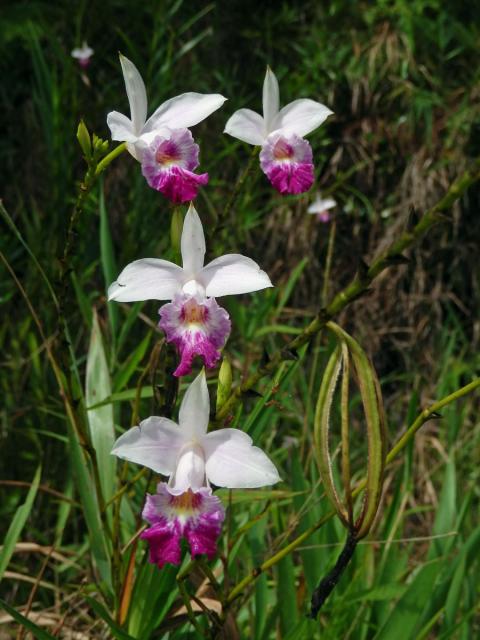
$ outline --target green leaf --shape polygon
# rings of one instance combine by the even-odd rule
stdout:
[[[282,636],[291,631],[295,626],[298,620],[298,613],[296,603],[296,585],[293,560],[292,555],[288,555],[281,559],[278,565],[277,598],[280,609],[280,624],[282,632]]]
[[[0,605],[9,615],[26,629],[32,633],[34,637],[38,640],[55,640],[55,637],[43,629],[38,626],[20,613],[15,609],[8,604],[2,599],[0,599]]]
[[[304,495],[305,491],[301,491],[275,490],[261,489],[257,490],[253,489],[242,490],[238,489],[233,492],[231,498],[232,504],[247,502],[279,500],[291,500],[295,496],[299,496]],[[220,489],[214,493],[223,501],[229,501],[229,489]]]
[[[318,623],[312,620],[304,619],[297,623],[295,627],[289,631],[286,635],[282,636],[284,640],[304,640],[316,637],[314,632],[318,631]]]
[[[100,187],[99,205],[100,223],[100,243],[101,263],[106,289],[116,278],[118,274],[114,253],[113,244],[110,231],[108,215],[105,204],[103,182],[101,182]],[[115,342],[119,323],[119,308],[117,303],[113,302],[107,302],[109,318],[113,339]]]
[[[137,395],[137,388],[131,388],[110,395],[100,402],[95,402],[94,404],[87,406],[87,411],[89,411],[112,404],[117,402],[121,402],[135,400]],[[140,394],[141,399],[153,398],[153,388],[149,385],[141,387]]]
[[[127,385],[130,379],[143,359],[150,343],[152,332],[148,332],[142,341],[138,345],[119,369],[115,376],[113,386],[117,392]]]
[[[89,430],[92,443],[96,453],[99,470],[101,487],[104,499],[108,500],[113,494],[115,489],[115,472],[116,468],[115,459],[110,453],[115,439],[113,408],[110,404],[100,407],[87,411]],[[111,395],[110,375],[103,346],[103,342],[97,316],[94,311],[89,349],[87,358],[86,377],[86,400],[87,406],[100,402]]]
[[[466,568],[466,559],[464,555],[459,558],[458,564],[454,573],[452,582],[448,592],[445,608],[445,625],[448,627],[453,627],[460,609],[460,600],[465,582]]]
[[[277,308],[275,312],[275,317],[278,317],[286,304],[287,303],[294,288],[303,271],[308,263],[308,258],[304,257],[300,262],[293,270],[286,285],[281,289],[281,294]]]
[[[104,583],[111,589],[110,555],[108,551],[107,541],[105,537],[105,530],[102,523],[94,485],[90,468],[85,457],[85,454],[81,446],[70,422],[68,421],[69,453],[76,485],[83,508],[83,513],[87,525],[90,541],[90,546],[95,564]]]
[[[2,548],[0,552],[0,582],[9,563],[15,547],[31,511],[38,488],[41,475],[41,467],[39,466],[36,472],[24,503],[18,508],[10,524],[4,540]]]
[[[432,590],[438,575],[441,569],[441,563],[435,561],[421,567],[405,593],[395,604],[390,615],[375,637],[375,640],[403,640],[416,637],[414,631],[421,617],[424,608],[431,596]]]
[[[173,602],[178,595],[178,589],[176,578],[179,567],[168,565],[160,570],[154,565],[145,562],[139,571],[135,584],[129,609],[128,630],[131,635],[136,638],[150,638],[153,630],[157,629],[170,609]]]
[[[268,590],[267,575],[263,572],[255,582],[254,601],[255,606],[254,627],[254,638],[261,638],[265,628],[267,618],[269,594]],[[265,547],[266,535],[266,519],[260,519],[249,529],[246,536],[250,547],[252,559],[253,567],[259,566],[262,562],[267,552]]]

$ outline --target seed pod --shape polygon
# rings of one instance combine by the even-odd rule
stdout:
[[[316,407],[314,436],[318,465],[326,494],[344,525],[358,540],[368,534],[376,515],[381,496],[386,455],[385,432],[385,419],[380,386],[373,366],[359,344],[337,325],[329,321],[327,328],[334,333],[338,343],[328,362],[320,388]],[[349,400],[350,370],[351,364],[356,375],[363,407],[367,436],[368,455],[367,470],[367,478],[363,498],[363,503],[358,516],[354,514],[352,493],[349,448]],[[340,376],[341,378],[340,401],[341,429],[341,474],[345,498],[342,500],[335,485],[329,446],[329,436],[332,406]]]

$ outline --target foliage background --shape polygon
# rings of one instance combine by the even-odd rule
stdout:
[[[336,115],[311,137],[320,189],[330,189],[338,203],[334,257],[328,288],[332,295],[350,280],[362,258],[368,262],[418,215],[432,205],[480,151],[480,33],[480,7],[475,3],[428,0],[359,2],[203,2],[106,0],[102,2],[3,2],[0,27],[0,109],[6,130],[0,139],[1,199],[21,233],[54,285],[77,184],[85,168],[74,136],[80,117],[97,135],[107,138],[106,113],[127,107],[117,50],[134,61],[144,77],[151,106],[185,91],[222,92],[230,101],[193,132],[201,145],[201,170],[209,170],[210,182],[196,201],[205,226],[210,257],[231,250],[256,258],[278,286],[248,299],[225,301],[235,326],[227,348],[238,380],[267,351],[273,351],[320,309],[329,229],[305,213],[312,196],[280,198],[257,169],[252,172],[228,220],[222,220],[222,210],[251,150],[221,133],[228,114],[245,105],[258,111],[265,64],[270,64],[279,78],[283,103],[307,95],[330,106]],[[312,588],[332,563],[345,534],[337,523],[329,522],[303,547],[262,576],[228,616],[228,637],[253,638],[331,638],[477,638],[480,631],[478,572],[480,431],[478,394],[447,408],[441,421],[427,423],[405,455],[388,471],[382,515],[370,540],[359,548],[353,564],[314,625],[303,618]],[[87,596],[92,594],[110,614],[113,609],[92,572],[84,518],[72,472],[63,406],[34,322],[10,275],[4,269],[0,280],[1,324],[1,516],[6,532],[41,462],[41,485],[18,541],[53,545],[63,559],[17,548],[3,574],[1,597],[21,611],[38,611],[37,624],[60,637],[110,637],[104,621]],[[356,302],[336,320],[359,340],[376,364],[385,398],[391,444],[424,405],[470,381],[479,370],[479,189],[475,185],[452,210],[452,222],[435,228],[410,255],[410,264],[384,272],[368,297]],[[157,307],[151,302],[132,310],[106,305],[105,290],[111,273],[139,256],[170,256],[170,206],[146,185],[133,158],[120,156],[89,199],[78,230],[68,316],[82,378],[96,309],[115,394],[136,387],[159,335],[155,330]],[[272,454],[282,473],[284,495],[248,496],[231,508],[234,536],[227,563],[229,583],[234,583],[291,537],[315,522],[329,507],[322,499],[311,454],[312,409],[329,343],[323,338],[287,370],[272,400],[249,398],[238,423]],[[0,248],[23,285],[50,339],[57,337],[57,316],[41,276],[25,249],[2,222]],[[170,614],[181,606],[173,572],[166,572],[151,588],[133,594],[138,611],[147,597],[169,602],[149,633],[130,620],[127,632],[136,637],[195,637],[188,621],[169,631]],[[69,53],[86,38],[96,51],[85,80]],[[360,416],[356,416],[355,470],[361,475],[365,458]],[[131,424],[131,401],[113,405],[118,432]],[[1,620],[0,633],[13,638],[18,630],[6,614]],[[137,512],[146,486],[143,479],[128,501]],[[155,399],[141,402],[140,416],[155,412]]]

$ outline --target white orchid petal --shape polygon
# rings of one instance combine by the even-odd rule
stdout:
[[[184,281],[184,273],[181,267],[165,260],[149,258],[134,261],[125,267],[118,277],[117,281],[111,284],[108,290],[108,299],[123,302],[143,301],[152,299],[161,300],[171,300],[175,294],[180,291]]]
[[[152,115],[148,120],[143,131],[151,131],[159,128],[166,127],[173,129],[187,128],[195,125],[202,121],[219,108],[226,101],[225,97],[219,94],[204,94],[192,92],[188,92],[170,99],[163,103]]]
[[[175,465],[175,470],[169,482],[169,492],[174,495],[179,495],[191,488],[194,492],[205,486],[205,466],[204,451],[198,444],[192,443],[188,443],[182,449]]]
[[[265,126],[265,122],[261,115],[249,109],[240,109],[231,116],[227,122],[225,127],[224,132],[242,141],[252,145],[262,145],[267,136]]]
[[[145,86],[142,77],[134,64],[127,58],[120,54],[120,61],[124,78],[127,95],[130,107],[131,117],[134,132],[139,135],[145,123],[147,115],[147,99]]]
[[[203,227],[199,216],[192,203],[189,208],[185,217],[184,222],[181,239],[181,249],[183,264],[183,269],[187,278],[193,278],[203,267],[206,248]]]
[[[274,464],[262,450],[252,444],[252,439],[245,433],[236,429],[221,429],[205,435],[201,443],[205,454],[207,479],[215,485],[228,488],[252,488],[275,484],[280,481],[280,477]]]
[[[125,141],[134,143],[137,139],[137,137],[133,130],[133,125],[130,119],[126,116],[116,111],[112,111],[107,116],[107,124],[111,132],[112,141]]]
[[[261,270],[259,266],[256,262],[249,258],[239,254],[227,254],[216,259],[211,262],[202,269],[199,279],[205,287],[207,296],[210,297],[248,293],[267,288],[273,286],[267,274]]]
[[[207,431],[209,421],[210,405],[209,394],[206,379],[205,372],[202,368],[202,370],[192,383],[188,386],[182,401],[179,412],[179,423],[182,431],[186,437],[194,439],[200,439]]]
[[[302,138],[320,126],[333,112],[324,105],[313,100],[307,99],[300,99],[294,101],[280,110],[274,121],[272,130],[279,130],[284,135],[290,135],[295,134]]]
[[[176,423],[166,418],[153,416],[141,422],[139,426],[131,428],[116,440],[111,453],[122,459],[142,465],[164,475],[171,475],[175,470],[175,464],[180,451],[185,442],[182,432]]]
[[[268,66],[267,69],[263,86],[263,115],[267,132],[270,131],[275,118],[279,111],[279,87],[277,78],[271,69]]]

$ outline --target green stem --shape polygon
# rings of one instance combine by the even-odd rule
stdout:
[[[327,304],[328,291],[332,262],[333,254],[333,250],[335,241],[336,231],[336,219],[333,219],[330,228],[327,251],[325,266],[323,285],[322,291],[321,302],[322,307]]]
[[[190,597],[183,581],[179,581],[178,584],[179,591],[186,608],[188,617],[191,623],[197,632],[201,637],[205,638],[207,637],[198,621],[196,619],[195,614],[191,605]]]
[[[228,201],[224,209],[223,213],[223,217],[226,219],[230,212],[237,199],[246,180],[252,168],[254,162],[258,154],[259,148],[255,146],[252,151],[247,164],[243,172],[239,176]]]
[[[403,435],[391,449],[386,458],[387,464],[391,463],[412,439],[421,427],[431,416],[449,404],[467,395],[476,389],[480,387],[480,378],[476,378],[472,382],[434,403],[429,407],[423,410]],[[231,590],[226,599],[227,605],[234,600],[263,572],[267,570],[276,564],[283,558],[292,552],[336,514],[336,511],[331,511],[315,524],[300,535],[288,545],[268,559],[244,578]],[[356,496],[367,486],[365,477],[356,487],[352,493],[352,497]]]
[[[466,171],[458,180],[453,183],[443,198],[427,212],[413,229],[405,232],[384,252],[368,267],[357,274],[346,288],[337,294],[326,308],[321,311],[300,334],[272,355],[269,362],[252,374],[232,392],[219,411],[216,417],[217,422],[223,420],[232,413],[244,394],[253,388],[263,377],[272,373],[282,362],[291,358],[291,354],[310,341],[325,325],[330,320],[351,303],[365,293],[374,279],[383,271],[389,267],[405,261],[402,252],[414,245],[423,235],[435,225],[449,219],[442,214],[474,183],[480,178],[480,160],[478,160],[471,171]]]
[[[91,442],[87,427],[87,420],[84,410],[81,418],[78,410],[74,408],[76,404],[74,388],[70,377],[68,373],[71,368],[76,378],[77,387],[81,388],[80,376],[76,365],[76,361],[65,311],[67,306],[68,294],[69,274],[71,270],[71,259],[73,252],[77,224],[84,209],[87,198],[91,191],[99,174],[125,149],[125,143],[118,146],[97,165],[94,160],[89,166],[83,180],[80,185],[76,201],[69,222],[65,243],[61,260],[60,276],[58,300],[58,313],[59,333],[63,338],[59,345],[59,356],[64,375],[64,384],[63,391],[65,403],[69,405],[68,413],[78,438],[81,444],[89,455],[92,466],[94,483],[100,511],[104,515],[105,506],[100,484],[100,476],[96,454]],[[107,526],[106,520],[102,523]],[[80,404],[81,409],[85,408]]]
[[[127,482],[121,486],[121,487],[109,500],[105,502],[104,508],[105,510],[112,504],[117,501],[121,497],[140,479],[147,473],[148,469],[146,467],[141,470]]]
[[[95,177],[97,177],[105,170],[108,165],[122,153],[126,150],[127,146],[126,143],[122,143],[116,147],[99,162],[96,167],[95,172]]]

